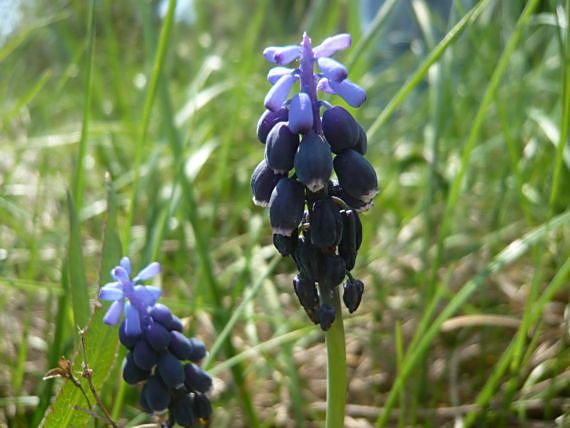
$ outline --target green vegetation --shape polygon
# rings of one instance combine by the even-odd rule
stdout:
[[[336,57],[350,66],[350,79],[367,89],[368,99],[361,109],[349,109],[370,135],[368,158],[375,167],[383,189],[369,212],[362,216],[365,236],[355,272],[366,284],[362,306],[352,315],[344,312],[348,375],[346,427],[377,426],[549,426],[570,424],[570,191],[570,0],[480,0],[468,11],[457,0],[449,18],[432,13],[423,0],[412,1],[406,10],[419,29],[416,39],[397,54],[387,48],[396,1],[387,1],[369,27],[362,27],[358,1],[196,1],[192,24],[177,22],[173,1],[160,19],[155,1],[68,1],[29,5],[24,20],[0,48],[0,426],[34,427],[44,418],[46,427],[105,425],[77,407],[88,408],[79,389],[61,379],[41,380],[62,355],[74,361],[74,370],[81,370],[79,327],[88,326],[85,339],[93,382],[116,422],[129,427],[153,421],[137,407],[137,389],[122,383],[120,369],[124,349],[118,346],[116,330],[101,323],[104,311],[95,303],[98,287],[110,280],[109,271],[124,254],[132,259],[135,271],[155,259],[162,264],[163,301],[185,321],[186,333],[202,338],[210,352],[204,364],[214,378],[214,427],[325,426],[326,346],[321,329],[310,325],[292,290],[293,262],[275,255],[266,212],[252,204],[248,180],[262,153],[254,131],[269,84],[264,78],[270,66],[260,54],[265,46],[297,43],[304,30],[317,42],[337,32],[351,32],[355,47]]]

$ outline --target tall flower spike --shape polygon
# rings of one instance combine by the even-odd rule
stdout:
[[[196,365],[206,356],[206,350],[204,344],[196,338],[188,338],[182,334],[182,323],[166,306],[156,302],[160,296],[160,289],[152,286],[145,286],[138,283],[152,278],[160,273],[160,265],[155,262],[148,265],[131,279],[131,263],[125,256],[111,272],[114,281],[104,285],[100,290],[99,298],[113,302],[103,319],[106,324],[113,325],[119,322],[123,310],[126,318],[119,327],[119,340],[129,351],[124,359],[122,369],[123,379],[131,385],[143,383],[140,402],[142,408],[149,413],[170,411],[170,427],[176,423],[188,428],[201,419],[206,423],[211,414],[211,406],[208,398],[205,394],[212,387],[212,378]]]
[[[363,283],[351,276],[362,237],[361,224],[357,213],[369,209],[378,190],[376,174],[371,164],[364,158],[367,148],[366,134],[349,112],[342,107],[321,102],[317,97],[318,92],[339,96],[352,107],[359,107],[366,99],[365,91],[347,78],[349,73],[345,66],[330,56],[351,46],[351,35],[343,33],[328,38],[313,49],[310,37],[305,32],[300,45],[266,48],[262,54],[268,61],[280,65],[269,70],[267,78],[272,87],[266,95],[264,104],[268,110],[261,116],[257,128],[258,139],[265,144],[265,160],[258,164],[252,176],[251,187],[255,204],[269,207],[269,215],[273,233],[273,243],[281,255],[292,257],[299,271],[294,283],[294,290],[310,319],[326,331],[332,324],[336,315],[331,299],[336,287],[348,276],[344,288],[344,304],[352,312],[359,306],[364,287]],[[339,183],[329,181],[334,167]],[[298,67],[282,67],[298,59]],[[299,90],[290,95],[298,79]],[[325,110],[321,118],[321,109],[324,105]]]

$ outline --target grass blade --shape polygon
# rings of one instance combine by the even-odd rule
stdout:
[[[490,0],[483,0],[474,7],[454,26],[431,52],[415,73],[414,73],[393,97],[370,127],[367,134],[370,140],[372,138],[403,102],[412,91],[424,78],[432,65],[438,61],[447,49],[461,34],[481,13],[488,4]]]
[[[443,322],[456,313],[469,298],[484,282],[490,275],[499,271],[522,256],[535,244],[544,238],[547,233],[570,223],[570,212],[559,215],[548,226],[544,224],[530,232],[520,239],[515,240],[496,256],[489,265],[470,280],[460,289],[433,322],[429,325],[425,331],[418,330],[416,336],[420,338],[414,347],[410,347],[405,357],[400,371],[386,401],[383,412],[376,422],[376,428],[385,427],[390,417],[390,412],[399,396],[401,390],[408,377],[437,334]]]
[[[82,241],[80,231],[80,224],[77,211],[72,196],[68,192],[68,208],[70,226],[69,235],[68,269],[69,275],[69,288],[74,317],[74,325],[80,328],[86,327],[89,316],[89,298],[83,258]]]
[[[75,171],[72,184],[73,196],[77,212],[81,211],[83,199],[84,175],[84,166],[87,148],[87,143],[88,129],[90,117],[90,110],[92,95],[92,84],[93,64],[95,41],[95,0],[91,0],[89,7],[88,24],[87,29],[88,38],[85,65],[85,79],[83,91],[83,118]]]

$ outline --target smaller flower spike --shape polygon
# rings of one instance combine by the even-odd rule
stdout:
[[[194,422],[206,423],[211,414],[211,405],[205,393],[212,387],[211,377],[196,365],[206,356],[205,345],[198,339],[188,338],[182,334],[182,323],[166,306],[156,302],[160,296],[160,288],[138,284],[160,274],[160,265],[156,262],[148,265],[130,280],[131,266],[129,259],[124,257],[111,273],[115,281],[102,286],[99,296],[102,300],[114,301],[102,320],[107,324],[113,325],[119,322],[123,310],[126,318],[119,327],[119,340],[129,351],[123,362],[122,371],[123,379],[131,385],[143,383],[140,401],[141,407],[148,413],[157,413],[170,412],[171,426],[176,422],[186,427],[192,426],[192,416],[196,411],[196,400],[198,396],[202,412]]]
[[[258,121],[257,137],[265,146],[265,158],[254,170],[251,180],[251,188],[255,205],[269,206],[269,216],[273,234],[273,245],[283,257],[291,256],[299,272],[293,283],[294,290],[311,321],[319,324],[323,330],[329,329],[337,314],[331,303],[338,286],[348,277],[344,287],[344,302],[351,313],[359,306],[363,288],[362,283],[351,276],[362,240],[362,227],[357,212],[368,211],[379,188],[374,168],[365,158],[368,144],[366,133],[347,109],[317,99],[320,93],[337,95],[352,107],[359,107],[366,99],[366,93],[362,88],[348,79],[349,70],[342,63],[329,57],[351,46],[351,35],[344,33],[329,37],[314,48],[310,38],[305,32],[299,45],[266,48],[263,52],[264,58],[279,66],[269,69],[267,80],[272,86],[264,100],[266,110]],[[339,182],[330,181],[334,170]]]

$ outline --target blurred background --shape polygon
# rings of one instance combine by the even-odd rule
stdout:
[[[289,0],[178,0],[172,30],[160,37],[168,7],[165,1],[0,0],[0,426],[36,427],[54,399],[57,417],[45,426],[104,426],[73,406],[86,406],[77,396],[55,398],[64,380],[41,381],[62,355],[73,360],[78,351],[78,315],[93,310],[99,285],[110,281],[108,269],[128,254],[136,270],[153,260],[161,262],[163,299],[185,322],[185,332],[203,339],[211,353],[205,364],[214,377],[212,427],[321,427],[324,421],[326,360],[323,333],[309,322],[292,291],[293,261],[280,258],[272,246],[267,212],[251,203],[249,177],[264,152],[254,133],[269,84],[264,77],[271,66],[260,54],[265,46],[298,43],[306,30],[316,44],[333,33],[350,32],[354,46],[335,57],[349,66],[350,79],[367,89],[368,101],[359,109],[349,109],[370,135],[367,157],[376,169],[382,190],[371,210],[362,217],[364,241],[354,272],[366,285],[362,306],[353,315],[344,314],[349,371],[346,427],[383,426],[568,426],[570,420],[569,286],[570,204],[570,75],[568,29],[569,2],[560,0],[461,1]],[[138,390],[121,381],[120,366],[125,351],[117,346],[116,330],[103,326],[97,309],[87,337],[88,361],[105,404],[124,427],[153,422],[137,407]],[[348,107],[337,96],[329,101]]]

